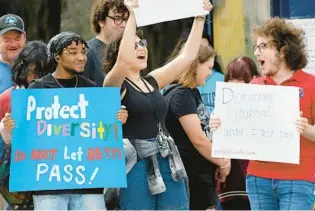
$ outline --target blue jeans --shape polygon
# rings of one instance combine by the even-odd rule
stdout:
[[[106,208],[104,198],[102,194],[61,194],[57,195],[33,195],[34,205],[34,210],[106,210]]]
[[[251,208],[253,210],[311,210],[314,202],[313,196],[314,188],[314,183],[306,181],[298,180],[287,180],[269,179],[247,175],[246,180],[246,188],[250,202]]]
[[[185,184],[183,179],[177,182],[173,181],[173,180],[169,166],[168,158],[162,158],[158,155],[159,166],[164,182],[166,186],[166,191],[160,194],[155,195],[151,195],[148,187],[147,176],[147,162],[145,159],[138,162],[134,166],[127,176],[127,183],[128,187],[120,189],[120,203],[121,209],[139,210],[188,210],[189,208],[188,198]]]

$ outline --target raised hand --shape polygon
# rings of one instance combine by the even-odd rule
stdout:
[[[209,12],[213,9],[213,5],[211,4],[210,0],[204,0],[203,3],[203,9],[209,11]]]
[[[135,8],[139,7],[139,5],[138,0],[124,0],[124,3],[126,7],[127,7],[129,11],[134,9]]]

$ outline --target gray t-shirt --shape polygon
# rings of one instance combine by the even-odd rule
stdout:
[[[88,44],[87,63],[86,63],[84,72],[81,74],[85,77],[91,80],[97,84],[98,86],[102,86],[103,85],[103,81],[105,77],[102,66],[101,62],[102,56],[102,52],[106,45],[103,42],[96,38],[92,38],[94,39],[89,40],[87,44]]]

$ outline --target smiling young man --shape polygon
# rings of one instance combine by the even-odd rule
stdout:
[[[91,25],[93,30],[97,35],[96,37],[88,41],[88,45],[89,47],[87,55],[88,60],[87,61],[83,75],[84,76],[95,82],[98,86],[102,86],[105,75],[102,69],[101,61],[102,55],[102,51],[106,45],[117,39],[124,31],[129,14],[127,9],[124,4],[123,0],[97,0],[94,4],[92,9],[91,18]]]
[[[300,29],[280,18],[273,18],[268,20],[254,31],[256,42],[254,49],[254,53],[260,65],[261,70],[264,76],[259,78],[254,79],[251,83],[256,84],[270,85],[291,86],[299,87],[300,108],[302,116],[296,120],[296,127],[300,134],[300,164],[296,165],[290,164],[269,162],[251,161],[248,168],[246,184],[252,210],[311,210],[313,205],[313,201],[315,165],[315,130],[314,126],[315,120],[315,80],[313,76],[302,71],[307,62],[306,48],[304,42],[304,32]]]
[[[26,34],[24,28],[24,23],[22,19],[18,16],[13,14],[8,14],[0,17],[0,93],[7,89],[13,85],[12,78],[12,74],[10,65],[13,61],[19,54],[23,48],[25,44],[26,40]]]

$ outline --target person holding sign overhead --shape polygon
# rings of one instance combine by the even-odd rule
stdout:
[[[51,38],[47,46],[47,50],[48,56],[55,69],[52,74],[47,75],[40,79],[33,81],[28,88],[65,88],[88,87],[96,87],[95,83],[84,77],[79,75],[84,69],[85,64],[87,60],[86,51],[87,45],[82,37],[72,32],[63,32]],[[103,193],[103,188],[97,189],[78,189],[66,190],[44,191],[37,191],[33,193],[34,209],[37,210],[82,210],[80,209],[89,210],[102,210],[106,209]],[[117,115],[117,119],[123,123],[125,123],[128,115],[126,109],[121,109]],[[4,121],[4,127],[11,130],[14,125],[14,121],[10,116]],[[77,108],[85,110],[84,99],[80,99]],[[84,111],[82,111],[80,115],[84,115]]]
[[[284,163],[253,161],[250,161],[247,171],[246,184],[246,189],[249,197],[251,209],[254,210],[311,210],[314,202],[313,195],[314,191],[315,171],[315,112],[315,77],[301,70],[307,65],[307,58],[304,40],[304,31],[283,19],[277,18],[271,18],[261,26],[255,29],[254,33],[256,42],[253,49],[259,63],[261,71],[264,76],[253,79],[251,83],[255,84],[279,86],[292,86],[299,87],[300,106],[301,116],[297,118],[296,123],[297,130],[300,134],[300,163],[296,165]],[[214,130],[220,126],[221,122],[219,117],[212,117],[210,123],[210,127]]]
[[[122,209],[141,209],[145,210],[164,209],[172,210],[189,209],[189,204],[184,181],[187,176],[178,151],[172,138],[166,135],[164,124],[167,107],[166,101],[159,91],[178,78],[183,72],[188,67],[194,62],[198,54],[200,42],[196,42],[196,40],[201,40],[205,17],[196,17],[188,40],[180,55],[171,62],[162,67],[152,71],[149,75],[143,78],[140,76],[140,72],[147,67],[147,59],[148,55],[147,42],[136,35],[136,21],[134,8],[138,7],[138,0],[125,0],[125,3],[129,10],[130,15],[122,38],[109,45],[105,53],[105,58],[104,69],[107,74],[104,81],[104,86],[113,87],[121,87],[122,103],[127,106],[129,113],[128,121],[123,127],[123,131],[124,137],[129,139],[132,144],[137,151],[138,161],[127,176],[128,187],[120,190],[120,205]],[[206,11],[210,11],[213,5],[207,0],[203,0],[203,7]],[[202,7],[202,0],[195,2]]]

